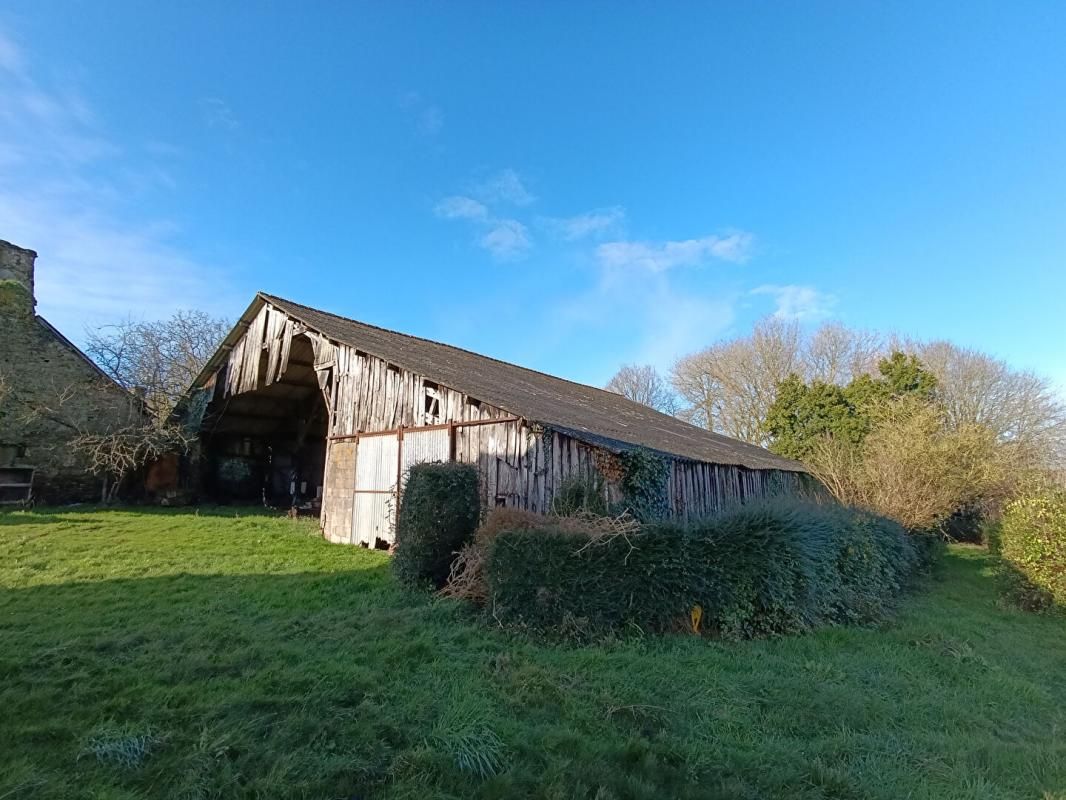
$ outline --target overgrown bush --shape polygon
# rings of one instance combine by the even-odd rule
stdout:
[[[499,532],[491,546],[486,569],[493,612],[498,619],[542,630],[598,630],[636,627],[647,632],[696,628],[731,637],[750,637],[802,631],[828,624],[877,620],[919,566],[917,548],[900,525],[877,515],[852,509],[777,500],[740,507],[730,513],[685,525],[664,522],[648,525],[636,533],[596,535],[562,531],[556,527]]]
[[[488,594],[485,566],[492,543],[498,534],[505,531],[545,530],[549,529],[595,537],[621,533],[635,532],[639,527],[635,519],[626,515],[611,517],[580,510],[567,516],[555,514],[548,515],[517,508],[495,508],[490,511],[476,532],[473,540],[460,549],[452,563],[447,582],[440,595],[472,601],[480,605],[486,601]]]
[[[564,480],[552,499],[551,508],[553,514],[560,516],[569,516],[582,513],[605,516],[609,513],[604,479],[596,472],[571,476]]]
[[[1040,609],[1055,603],[1066,603],[1066,489],[1047,486],[1034,489],[1007,505],[1000,523],[994,530],[991,544],[1002,560],[1014,573],[1013,596],[1019,604],[1032,609]]]
[[[396,544],[392,565],[398,578],[409,585],[421,586],[430,583],[439,588],[445,584],[455,553],[472,539],[478,524],[480,513],[477,469],[471,465],[452,462],[414,465],[410,470],[397,517]]]

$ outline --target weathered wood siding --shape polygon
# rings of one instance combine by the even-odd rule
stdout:
[[[750,500],[788,493],[798,494],[807,491],[801,474],[772,470],[754,470],[732,465],[720,465],[674,459],[670,464],[669,489],[671,513],[677,518],[688,519],[715,514],[730,506]]]
[[[453,425],[455,460],[476,465],[481,477],[482,502],[487,507],[508,506],[543,512],[550,509],[554,494],[569,477],[600,471],[615,458],[609,451],[516,417],[508,412],[344,344],[331,341],[267,303],[228,354],[222,391],[227,395],[254,391],[281,379],[288,366],[293,336],[306,335],[315,351],[313,367],[329,413],[329,437],[325,471],[322,522],[324,534],[332,541],[349,542],[358,434],[435,425]],[[786,491],[800,490],[803,478],[792,473],[710,464],[677,459],[671,461],[668,482],[669,507],[673,516],[685,519],[716,513],[729,505]],[[606,470],[610,500],[621,500],[615,476]]]

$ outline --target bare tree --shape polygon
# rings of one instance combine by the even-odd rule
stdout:
[[[809,337],[804,350],[804,379],[842,386],[861,375],[876,373],[878,361],[888,353],[883,337],[873,332],[849,328],[839,323],[825,323]]]
[[[667,414],[676,413],[678,404],[669,384],[652,365],[627,365],[622,366],[606,385],[606,389]]]
[[[969,425],[980,425],[990,429],[1001,442],[1012,444],[1020,454],[1025,454],[1033,466],[1052,467],[1066,464],[1066,406],[1047,380],[1031,372],[1011,368],[1006,362],[972,349],[960,347],[944,340],[925,343],[907,342],[908,346],[938,379],[938,398],[944,409],[948,426],[957,430]]]
[[[681,415],[693,423],[748,442],[766,444],[766,435],[761,428],[767,412],[774,400],[778,384],[791,374],[806,374],[803,358],[803,342],[798,322],[767,318],[757,323],[751,335],[712,345],[704,350],[682,358],[672,367],[671,380],[684,405]]]
[[[188,452],[195,439],[194,435],[178,424],[162,421],[141,421],[116,429],[111,429],[101,433],[80,432],[71,439],[71,448],[86,457],[91,472],[104,478],[103,500],[108,503],[114,499],[126,476],[146,465],[169,454],[183,454]]]
[[[231,327],[226,320],[212,317],[204,311],[178,311],[167,320],[145,322],[131,320],[89,331],[85,351],[108,375],[125,388],[142,392],[149,411],[158,418],[165,418],[216,349]]]

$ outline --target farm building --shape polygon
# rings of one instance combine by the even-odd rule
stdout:
[[[200,484],[215,498],[290,502],[320,508],[322,532],[331,541],[383,546],[392,541],[392,521],[404,472],[413,463],[451,459],[478,465],[483,504],[548,511],[555,493],[570,477],[600,473],[611,501],[623,501],[620,477],[625,454],[641,447],[662,456],[668,468],[664,493],[669,514],[681,518],[712,513],[727,503],[802,488],[808,480],[799,464],[754,446],[698,428],[607,391],[579,384],[433,341],[386,330],[260,293],[197,378],[184,405],[186,418],[201,430]]]
[[[57,329],[36,312],[35,277],[36,252],[0,240],[0,436],[0,503],[25,502],[30,499],[51,503],[100,500],[105,479],[92,475],[87,458],[70,447],[73,439],[80,434],[101,434],[139,422],[141,411],[137,399],[118,385]]]

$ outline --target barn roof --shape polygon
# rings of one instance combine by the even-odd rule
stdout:
[[[702,462],[736,465],[754,469],[803,470],[802,465],[761,448],[692,425],[606,390],[570,381],[445,344],[369,325],[261,292],[246,314],[257,312],[261,302],[267,302],[330,339],[352,347],[519,416],[567,432],[577,438],[609,447],[640,446]]]

